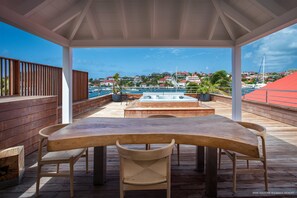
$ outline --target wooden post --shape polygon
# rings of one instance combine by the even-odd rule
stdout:
[[[217,148],[207,147],[206,150],[206,196],[210,198],[214,198],[217,197]]]
[[[62,123],[72,123],[72,101],[73,103],[72,97],[73,99],[72,90],[73,92],[72,87],[73,87],[72,82],[72,48],[68,47],[63,47],[63,62],[62,81]]]
[[[14,70],[13,68],[14,72],[14,91],[13,95],[20,95],[20,85],[21,81],[20,74],[21,76],[20,66],[20,62],[19,60],[15,60],[14,63]]]
[[[196,149],[196,169],[198,172],[202,172],[203,174],[204,170],[204,166],[205,152],[205,147],[201,146],[197,146]]]
[[[105,183],[106,179],[106,146],[102,146],[98,147],[94,147],[94,161],[93,159],[94,167],[94,172],[93,181],[94,185],[102,185]]]
[[[241,106],[242,108],[242,99],[241,81],[241,47],[239,46],[234,46],[232,50],[232,119],[237,121],[241,121],[242,117]]]

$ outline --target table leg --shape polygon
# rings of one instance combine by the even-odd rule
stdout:
[[[206,196],[209,197],[217,197],[217,148],[207,147],[206,150]]]
[[[205,152],[205,147],[203,146],[197,146],[196,149],[196,169],[198,172],[202,172],[203,174],[204,170],[204,166]]]
[[[94,167],[93,184],[96,185],[103,185],[106,181],[106,146],[102,146],[98,147],[94,147]]]

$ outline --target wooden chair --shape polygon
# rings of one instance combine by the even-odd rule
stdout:
[[[253,133],[254,133],[261,139],[261,143],[259,147],[259,158],[256,158],[243,155],[227,150],[219,149],[219,168],[220,170],[221,160],[222,153],[226,155],[232,160],[233,164],[233,192],[236,192],[236,181],[237,173],[258,172],[262,172],[264,173],[265,185],[265,191],[268,191],[268,180],[267,171],[266,150],[265,142],[266,136],[266,129],[263,127],[259,125],[253,123],[245,122],[236,122],[246,128],[250,129]],[[263,163],[263,168],[259,169],[260,168],[250,168],[249,163],[249,161],[259,161]],[[237,169],[237,161],[240,160],[246,160],[247,165],[246,169],[239,168],[241,169]]]
[[[37,173],[36,192],[37,197],[39,194],[40,178],[43,177],[70,177],[70,194],[72,198],[74,194],[73,191],[73,181],[74,173],[73,175],[74,168],[74,164],[77,162],[80,157],[86,157],[86,171],[88,174],[88,149],[86,148],[69,150],[52,152],[46,152],[45,156],[44,154],[43,156],[43,151],[44,144],[49,136],[50,135],[60,129],[68,125],[69,124],[56,124],[58,125],[54,125],[41,129],[39,132],[40,137],[38,155],[38,169]],[[50,172],[42,171],[42,167],[45,165],[49,165],[50,164],[56,164],[57,166],[56,172]],[[70,168],[70,171],[65,173],[66,172],[59,172],[59,165],[64,163],[68,163]]]
[[[175,118],[175,116],[169,115],[153,115],[151,116],[147,117],[149,118]],[[180,144],[176,144],[177,152],[177,156],[178,166],[180,166]],[[149,150],[151,148],[150,144],[146,144],[146,150]]]
[[[119,141],[115,142],[120,156],[120,198],[124,198],[125,191],[136,190],[167,189],[167,198],[171,197],[170,196],[171,180],[171,156],[175,140],[173,139],[170,144],[164,147],[153,150],[138,150],[128,149],[120,145]]]

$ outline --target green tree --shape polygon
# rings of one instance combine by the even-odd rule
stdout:
[[[225,70],[221,70],[219,71],[218,71],[214,73],[210,76],[210,81],[213,85],[217,85],[218,86],[220,90],[227,92],[230,90],[231,86],[231,79],[227,72]]]

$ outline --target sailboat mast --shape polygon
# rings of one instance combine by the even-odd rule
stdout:
[[[262,83],[265,84],[265,54],[264,54],[262,62],[262,71],[263,69],[262,74]]]
[[[176,77],[175,81],[176,80],[175,86],[176,84],[176,91],[177,93],[177,88],[178,84],[177,79],[177,65],[176,67],[176,72],[175,79]]]

